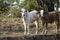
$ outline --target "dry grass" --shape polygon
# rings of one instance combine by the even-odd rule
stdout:
[[[18,35],[16,36],[23,35],[24,29],[21,18],[7,18],[9,19],[4,18],[2,19],[0,19],[0,35],[3,36],[13,36],[11,35],[15,36]],[[39,23],[39,27],[40,25],[39,30],[39,31],[37,35],[52,35],[57,34],[57,29],[55,23],[51,24],[48,25],[48,29],[46,29],[46,28],[42,26],[41,21],[40,19]],[[35,25],[33,23],[29,26],[31,26],[30,28],[30,32],[33,36],[35,32]],[[60,33],[60,32],[59,31],[59,33]]]

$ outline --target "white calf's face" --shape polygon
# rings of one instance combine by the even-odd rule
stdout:
[[[26,12],[25,13],[26,9],[22,8],[21,10],[22,18],[24,16]]]
[[[41,10],[40,12],[41,14],[41,18],[43,16],[44,10]]]

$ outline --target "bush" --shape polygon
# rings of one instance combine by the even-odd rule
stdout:
[[[36,9],[37,9],[37,7],[36,0],[28,0],[30,1],[25,1],[21,4],[21,8],[23,6],[24,7],[30,11]]]

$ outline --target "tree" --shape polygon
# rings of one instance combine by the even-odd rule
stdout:
[[[16,18],[15,12],[16,14],[19,9],[17,9],[17,8],[19,4],[18,5],[19,1],[20,0],[0,0],[0,17],[4,17],[3,18],[7,17],[7,16],[9,13],[10,12],[14,15],[15,15]],[[15,5],[12,3],[17,2],[17,4]],[[14,6],[16,7],[13,7]]]
[[[9,4],[4,3],[4,0],[1,0],[0,3],[0,12],[7,12],[9,8],[8,6]]]
[[[7,14],[7,13],[9,9],[9,7],[7,6],[11,5],[6,3],[6,2],[3,1],[5,0],[0,0],[0,17],[2,17]]]
[[[24,1],[20,6],[23,6],[30,11],[36,9],[37,8],[36,1],[34,0],[26,0],[28,1]]]

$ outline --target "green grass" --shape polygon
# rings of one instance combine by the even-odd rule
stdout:
[[[0,35],[3,35],[5,33],[1,32],[0,31]]]

